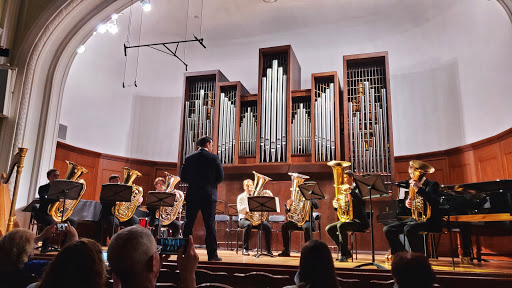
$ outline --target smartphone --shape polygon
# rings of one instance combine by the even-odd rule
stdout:
[[[176,255],[178,254],[178,250],[183,246],[186,251],[188,243],[188,238],[159,238],[157,239],[157,243],[159,250],[160,254],[165,254]]]
[[[107,266],[108,266],[108,264],[107,251],[102,251],[102,256],[104,261]]]
[[[68,224],[66,223],[57,223],[57,227],[58,231],[64,231]]]

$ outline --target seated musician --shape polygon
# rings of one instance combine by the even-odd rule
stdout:
[[[410,219],[391,224],[383,228],[391,249],[391,254],[394,255],[399,252],[406,250],[404,245],[399,238],[399,234],[404,234],[410,246],[411,252],[416,252],[423,253],[423,238],[418,234],[421,232],[441,232],[441,214],[439,209],[441,194],[439,190],[439,182],[429,180],[424,176],[428,173],[432,173],[436,170],[430,165],[422,161],[414,160],[410,161],[409,172],[411,177],[409,197],[406,202],[407,208],[412,208],[414,203],[411,197],[416,190],[416,195],[423,198],[423,206],[424,210],[418,213],[426,215],[427,203],[430,207],[431,211],[430,217],[423,217],[416,219],[414,212]]]
[[[159,209],[155,207],[149,208],[148,206],[148,210],[150,215],[150,220],[149,225],[154,228],[153,231],[153,235],[155,238],[159,236],[159,232],[161,227],[165,227],[171,230],[171,237],[179,237],[181,231],[180,226],[181,228],[181,223],[175,219],[170,223],[166,225],[160,225],[160,219],[156,215],[156,210]],[[155,190],[158,191],[165,191],[165,179],[161,177],[157,177],[154,182]],[[179,194],[183,200],[184,197],[182,192],[178,190],[174,190],[175,193]],[[181,209],[181,206],[176,208]],[[176,201],[175,204],[176,206]]]
[[[261,224],[261,227],[265,237],[267,252],[268,254],[273,255],[271,249],[271,243],[272,237],[270,224],[266,221],[262,221],[259,225],[254,225],[248,218],[249,207],[248,206],[248,197],[252,195],[253,191],[253,181],[249,179],[243,180],[244,192],[238,195],[237,200],[237,208],[239,215],[239,228],[243,230],[243,255],[249,255],[249,243],[251,231],[253,229],[259,229]]]
[[[100,213],[101,243],[106,246],[107,237],[112,238],[112,230],[117,231],[119,228],[119,226],[128,227],[139,224],[139,220],[137,216],[133,215],[132,217],[125,221],[121,222],[115,216],[112,211],[116,203],[108,203],[110,204],[103,203],[102,208]],[[112,174],[109,178],[109,183],[120,184],[121,180],[120,176],[116,174]],[[143,199],[141,196],[139,199],[138,206],[142,203]],[[114,227],[111,226],[114,225]]]
[[[50,188],[52,182],[60,177],[60,172],[56,169],[50,169],[47,173],[47,179],[50,181],[47,184],[40,186],[38,190],[38,194],[40,199],[40,205],[35,217],[37,222],[43,226],[42,228],[44,229],[49,226],[54,225],[56,222],[49,213],[48,210],[51,205],[59,201],[59,200],[48,199],[48,195]],[[42,241],[41,253],[46,253],[49,249],[49,238],[47,238]],[[74,227],[76,228],[77,222],[74,218],[69,217],[66,221]]]
[[[297,223],[292,221],[288,221],[283,224],[281,232],[282,232],[283,244],[284,248],[282,252],[277,255],[283,257],[290,257],[290,231],[298,231],[303,230],[305,243],[306,243],[310,240],[311,231],[315,231],[315,224],[313,220],[313,224],[310,219],[303,224],[300,228]],[[290,213],[291,208],[293,203],[293,199],[288,199],[285,205],[286,214]],[[313,209],[319,209],[318,200],[312,200],[311,205]]]
[[[369,226],[367,215],[366,217],[365,202],[354,180],[354,175],[352,171],[348,170],[344,172],[344,183],[350,186],[351,203],[353,214],[352,220],[347,221],[343,220],[331,224],[326,227],[326,231],[330,237],[336,244],[342,256],[336,261],[347,262],[348,259],[352,258],[352,254],[348,249],[348,236],[347,231],[353,231],[358,232],[365,231]],[[340,209],[336,198],[333,202],[334,210]]]

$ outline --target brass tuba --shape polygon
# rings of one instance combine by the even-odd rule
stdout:
[[[138,206],[138,200],[143,194],[143,190],[140,186],[133,184],[134,180],[138,177],[143,175],[141,173],[128,167],[124,167],[124,177],[123,184],[132,186],[132,191],[131,202],[117,202],[115,206],[112,209],[112,213],[122,222],[123,222],[131,218],[135,212],[135,211]]]
[[[253,171],[255,177],[252,196],[273,196],[271,192],[267,190],[263,190],[263,186],[270,180],[272,180],[272,179],[268,177]],[[268,212],[248,212],[246,216],[246,220],[247,218],[253,225],[254,226],[258,225],[263,221],[265,221],[268,217]]]
[[[63,221],[70,217],[78,203],[81,199],[86,190],[86,183],[83,179],[79,179],[82,175],[88,173],[88,170],[81,166],[73,162],[66,160],[68,166],[67,171],[65,175],[65,180],[75,181],[83,184],[83,187],[81,191],[77,200],[65,200],[64,210],[63,207],[63,203],[60,201],[54,203],[48,207],[48,212],[51,217],[57,222]],[[62,213],[65,215],[62,218]]]
[[[409,173],[411,177],[410,183],[411,183],[409,190],[409,197],[411,200],[411,206],[412,218],[419,222],[425,222],[431,215],[431,208],[429,204],[425,202],[421,196],[417,195],[417,191],[412,184],[412,180],[418,181],[421,174],[429,173],[433,173],[435,170],[431,165],[421,161],[417,160],[411,160],[409,168]],[[424,176],[421,182],[422,186],[426,179]]]
[[[307,221],[309,220],[310,212],[310,201],[306,200],[300,191],[298,186],[304,182],[310,176],[303,175],[296,173],[288,173],[292,179],[291,196],[292,204],[290,208],[289,206],[290,211],[287,215],[287,219],[296,223],[300,227]]]
[[[331,167],[333,171],[334,177],[335,198],[333,200],[333,207],[337,209],[337,213],[339,221],[343,222],[347,222],[353,220],[353,206],[352,199],[350,193],[352,189],[348,184],[345,184],[345,169],[349,167],[351,164],[350,162],[342,161],[331,161],[326,164]]]
[[[173,207],[161,207],[159,212],[157,209],[155,216],[161,220],[162,225],[167,225],[174,221],[182,207],[184,201],[184,197],[183,192],[178,190],[174,189],[175,185],[180,181],[180,177],[173,175],[169,173],[165,172],[166,175],[165,192],[172,193],[176,194],[175,202]]]

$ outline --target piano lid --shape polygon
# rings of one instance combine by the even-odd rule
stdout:
[[[487,192],[512,192],[512,179],[504,179],[506,180],[501,180],[481,182],[470,183],[451,185],[441,185],[441,190],[446,193],[454,195],[472,195]]]

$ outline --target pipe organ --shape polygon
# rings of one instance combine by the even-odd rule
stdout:
[[[221,89],[220,98],[219,120],[218,121],[219,129],[217,144],[217,154],[222,164],[230,164],[234,163],[235,142],[236,98],[236,88],[230,87],[222,87],[225,89]]]
[[[345,86],[344,96],[346,97],[347,112],[345,116],[345,133],[346,157],[352,164],[352,169],[357,173],[378,173],[385,177],[384,181],[390,182],[394,164],[392,132],[391,127],[391,109],[389,101],[390,97],[388,92],[389,80],[387,58],[387,52],[373,53],[363,58],[357,55],[344,56]]]
[[[212,136],[212,113],[215,103],[215,80],[210,80],[208,81],[195,81],[190,83],[188,100],[185,103],[185,126],[186,133],[183,134],[183,156],[185,157],[195,151],[195,143],[198,138],[204,135]]]
[[[316,133],[315,138],[315,161],[328,161],[335,160],[336,150],[335,137],[335,110],[334,101],[335,97],[334,88],[334,83],[318,81],[315,85],[315,113],[317,121],[315,121],[315,129]]]
[[[292,103],[292,115],[291,132],[291,144],[292,154],[311,154],[311,130],[310,103],[306,102],[302,102],[298,103]]]
[[[387,52],[343,56],[343,90],[336,71],[311,74],[311,89],[301,89],[301,68],[290,45],[259,49],[258,79],[254,81],[259,90],[251,95],[240,82],[230,82],[219,70],[186,73],[179,159],[178,165],[182,164],[184,158],[197,149],[195,143],[200,136],[209,135],[214,139],[212,153],[216,153],[224,167],[233,167],[230,173],[242,173],[243,169],[253,169],[253,165],[264,164],[275,171],[287,170],[286,165],[311,163],[315,166],[299,165],[300,173],[330,171],[324,162],[335,160],[351,161],[353,170],[358,174],[379,173],[389,178],[383,180],[390,182],[394,163]]]
[[[271,66],[265,70],[265,75],[261,80],[261,116],[260,149],[261,162],[286,162],[286,111],[287,79],[286,70],[283,68],[286,57],[279,59],[275,59],[265,66]]]
[[[239,156],[256,156],[256,143],[257,121],[256,106],[246,106],[241,108],[242,112],[241,114],[239,140]]]

